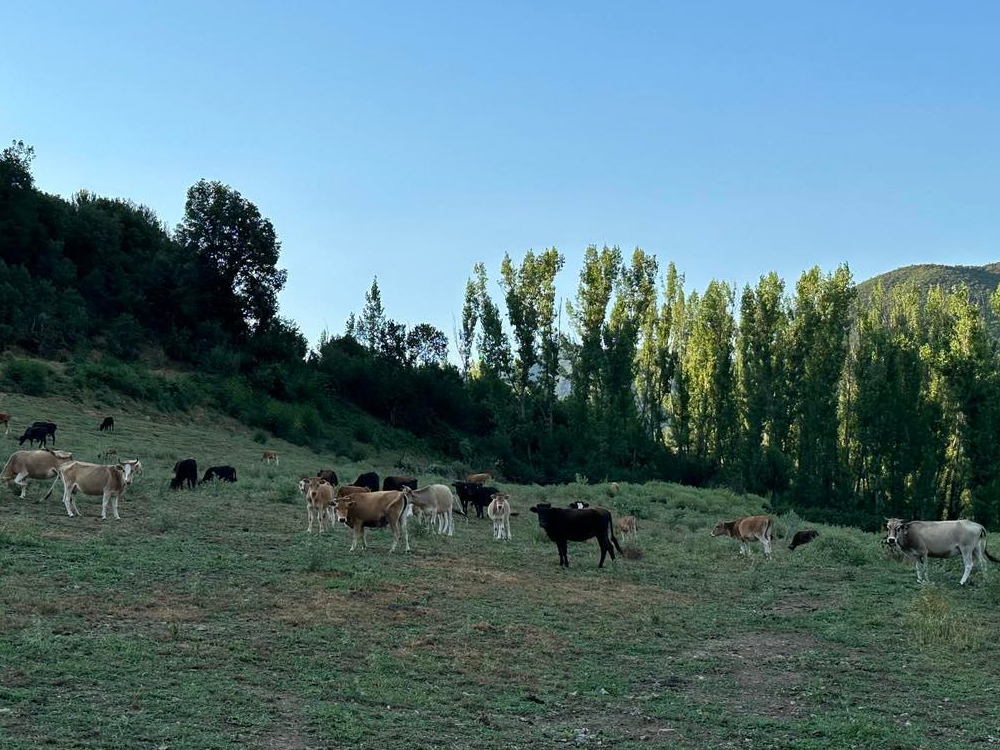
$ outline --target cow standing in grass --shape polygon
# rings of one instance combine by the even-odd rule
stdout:
[[[114,433],[114,418],[108,415],[102,422],[98,430],[102,432],[108,431]]]
[[[447,485],[433,484],[415,490],[406,486],[400,491],[405,499],[416,509],[427,518],[431,527],[440,535],[453,536],[454,523],[453,518],[455,499]]]
[[[986,572],[986,557],[995,562],[1000,562],[998,558],[993,557],[986,549],[986,530],[982,525],[968,520],[938,521],[912,521],[905,524],[900,518],[887,519],[887,535],[886,542],[891,549],[898,550],[915,562],[918,583],[928,583],[927,566],[928,558],[944,558],[962,556],[965,569],[959,584],[964,585],[968,580],[976,562]]]
[[[552,507],[549,503],[540,503],[529,509],[538,515],[539,525],[558,547],[560,567],[568,568],[568,541],[585,541],[596,537],[602,551],[598,568],[603,566],[607,554],[615,561],[615,549],[622,552],[613,530],[611,512],[602,508],[588,508],[580,509]]]
[[[367,528],[381,528],[389,526],[393,534],[393,542],[390,548],[390,553],[396,550],[401,533],[404,539],[405,551],[410,552],[408,540],[407,519],[412,513],[412,507],[400,491],[381,491],[361,493],[336,500],[335,509],[337,521],[352,529],[352,543],[350,551],[355,551],[360,538],[363,548],[367,549],[366,534]]]
[[[726,536],[738,539],[740,543],[740,554],[750,556],[750,542],[761,541],[765,556],[770,556],[774,520],[767,516],[750,516],[736,519],[732,521],[719,521],[711,532],[711,537]]]
[[[509,501],[509,495],[498,493],[493,495],[491,502],[487,509],[487,515],[492,520],[494,527],[494,539],[498,541],[512,539],[510,528],[510,521],[511,509]]]
[[[10,424],[11,414],[4,412],[0,412],[0,425],[5,425],[5,436],[9,435],[11,428]]]
[[[74,495],[78,491],[85,495],[102,497],[102,520],[106,519],[108,505],[111,501],[114,520],[121,520],[118,511],[118,500],[127,487],[122,465],[101,465],[74,461],[61,466],[59,471],[64,487],[63,501],[69,517],[82,515],[75,503]]]
[[[314,519],[319,523],[319,533],[323,533],[325,520],[329,518],[331,530],[334,524],[334,487],[324,479],[317,477],[307,477],[299,481],[299,488],[306,501],[308,520],[307,532],[311,533]]]
[[[59,467],[74,460],[72,453],[47,449],[35,450],[17,451],[10,456],[0,476],[0,480],[13,483],[21,488],[20,499],[25,497],[29,479],[44,480],[53,479],[53,484],[45,498],[50,496],[58,479]]]

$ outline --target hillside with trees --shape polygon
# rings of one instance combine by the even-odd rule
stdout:
[[[1000,363],[983,308],[1000,311],[1000,295],[984,275],[977,286],[895,283],[855,286],[848,268],[806,270],[792,286],[772,272],[742,289],[714,280],[704,290],[688,289],[681,271],[640,248],[588,247],[573,297],[562,307],[555,288],[566,257],[556,248],[505,258],[495,271],[477,262],[468,277],[453,359],[444,333],[425,323],[395,320],[373,280],[362,309],[349,319],[342,335],[325,335],[313,351],[293,322],[280,318],[275,297],[285,283],[277,231],[253,204],[228,185],[201,180],[188,190],[183,221],[171,230],[146,207],[80,192],[70,200],[46,194],[33,185],[30,147],[16,142],[0,158],[0,348],[6,351],[5,388],[28,388],[39,379],[24,376],[23,356],[67,362],[79,387],[113,387],[181,409],[202,403],[301,443],[349,454],[380,440],[405,439],[474,466],[489,466],[513,481],[547,483],[581,478],[641,481],[654,478],[752,491],[823,520],[872,526],[885,514],[931,518],[967,516],[995,525],[1000,519]],[[184,371],[184,379],[161,377],[164,369]]]

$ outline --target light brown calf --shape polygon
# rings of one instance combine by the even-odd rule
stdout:
[[[492,495],[492,499],[487,509],[487,514],[493,522],[494,528],[494,540],[511,540],[510,521],[511,509],[509,501],[509,495],[499,493]]]
[[[615,532],[624,538],[629,535],[637,535],[638,526],[636,517],[633,515],[628,515],[618,519],[615,524]]]
[[[40,450],[17,451],[11,455],[0,476],[0,480],[13,483],[21,487],[20,497],[25,498],[28,479],[44,480],[53,479],[53,484],[45,498],[50,496],[58,479],[58,471],[60,466],[73,460],[72,453],[44,448]]]
[[[481,472],[468,475],[465,480],[468,483],[472,483],[485,484],[492,481],[492,475],[487,472]]]
[[[113,515],[116,520],[121,520],[118,511],[118,499],[125,492],[126,485],[123,466],[119,465],[101,465],[75,461],[61,465],[59,471],[64,487],[63,501],[69,516],[82,515],[75,503],[73,496],[77,491],[89,496],[102,496],[102,509],[101,518],[105,520],[109,499],[112,503]]]
[[[262,452],[262,456],[261,461],[263,462],[270,463],[279,464],[278,454],[272,450],[266,450]]]
[[[719,521],[711,532],[711,536],[727,536],[738,539],[741,544],[740,554],[749,555],[750,548],[749,543],[760,540],[766,556],[770,555],[774,520],[767,516],[750,516],[736,519],[732,521]]]
[[[407,519],[412,513],[411,505],[400,491],[361,492],[335,501],[336,520],[352,529],[352,544],[350,550],[355,551],[359,537],[362,542],[363,548],[367,549],[366,528],[377,528],[389,525],[392,531],[394,539],[390,549],[390,553],[396,549],[401,531],[404,538],[406,552],[410,551],[407,528]]]
[[[324,520],[329,517],[331,528],[334,524],[333,516],[334,496],[334,488],[327,480],[317,477],[307,477],[299,481],[299,489],[305,498],[308,518],[307,532],[311,533],[314,519],[318,521],[320,534],[324,529]]]

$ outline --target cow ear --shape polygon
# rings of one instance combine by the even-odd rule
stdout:
[[[328,487],[330,483],[325,479],[321,479],[319,483],[321,485],[328,485]]]

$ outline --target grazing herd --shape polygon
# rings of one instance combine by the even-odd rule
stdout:
[[[309,533],[316,523],[321,534],[326,526],[344,525],[352,530],[351,551],[367,547],[367,529],[389,528],[394,538],[389,552],[396,550],[401,537],[406,551],[410,551],[407,521],[413,517],[441,536],[454,536],[454,514],[468,518],[470,505],[478,518],[490,518],[495,541],[512,540],[510,518],[515,515],[508,495],[491,486],[493,475],[481,471],[452,483],[458,500],[447,485],[431,484],[420,488],[416,476],[386,476],[380,485],[377,472],[362,473],[351,484],[341,485],[334,469],[320,469],[315,477],[303,477],[297,484],[306,504]],[[116,449],[107,449],[101,456],[116,459],[113,464],[95,464],[77,460],[72,452],[47,447],[56,444],[56,423],[35,421],[19,437],[19,447],[28,441],[29,449],[12,452],[0,476],[1,481],[15,485],[24,499],[30,481],[53,481],[44,497],[49,498],[60,480],[63,485],[63,502],[68,516],[81,515],[74,496],[81,494],[102,499],[101,518],[106,520],[109,506],[114,519],[119,519],[118,501],[143,467],[138,459],[118,460]],[[885,543],[891,551],[915,563],[918,583],[928,582],[927,565],[930,558],[961,557],[965,566],[959,583],[965,585],[976,566],[985,571],[987,559],[1000,563],[986,548],[986,528],[971,521],[909,521],[887,519]],[[638,537],[638,520],[631,514],[614,520],[610,511],[578,500],[563,508],[540,502],[530,508],[542,530],[557,547],[560,567],[569,568],[568,543],[596,539],[600,550],[599,567],[622,551],[619,541]],[[710,532],[712,537],[727,536],[740,542],[740,555],[750,555],[751,543],[760,542],[766,557],[771,554],[776,522],[770,516],[751,516],[718,522]],[[197,461],[190,457],[175,463],[170,489],[194,488],[199,484]],[[232,465],[209,466],[200,481],[236,483],[238,474]],[[788,547],[791,551],[818,538],[816,529],[797,530]],[[116,421],[109,415],[97,427],[101,433],[114,433]],[[279,465],[279,455],[271,449],[261,453],[262,463]],[[12,416],[0,411],[0,424],[10,436]],[[610,497],[619,494],[619,485],[614,482],[607,487]]]

